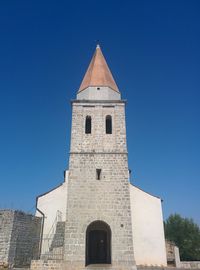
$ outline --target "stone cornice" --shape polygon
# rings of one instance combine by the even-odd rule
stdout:
[[[129,153],[127,152],[91,152],[93,151],[87,152],[75,152],[71,151],[73,152],[69,152],[69,154],[122,154],[126,155]]]
[[[127,100],[79,100],[75,99],[77,100],[71,100],[71,104],[75,103],[79,103],[86,104],[90,103],[90,104],[94,103],[98,104],[96,103],[102,104],[106,103],[107,104],[119,103],[126,104],[127,102]]]

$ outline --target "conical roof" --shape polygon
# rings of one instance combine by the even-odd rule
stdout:
[[[97,45],[96,49],[88,68],[81,84],[78,92],[80,92],[89,87],[109,87],[113,90],[117,92],[119,92],[119,90],[112,75],[110,70],[102,53],[101,49],[99,45]]]

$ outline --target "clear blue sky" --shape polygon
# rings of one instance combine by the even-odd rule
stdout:
[[[134,184],[151,193],[164,198],[163,207],[165,219],[170,213],[177,212],[184,216],[191,217],[200,224],[200,64],[200,0],[171,0],[161,1],[149,0],[125,1],[109,0],[77,1],[1,0],[0,5],[0,173],[0,208],[12,207],[28,211],[34,206],[36,196],[54,187],[63,181],[63,172],[68,166],[68,160],[71,120],[71,112],[70,99],[74,98],[95,48],[97,39],[99,40],[104,54],[124,98],[128,100],[127,107],[127,133],[129,157],[129,166],[132,170]]]

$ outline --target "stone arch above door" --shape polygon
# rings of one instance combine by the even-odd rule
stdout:
[[[109,225],[105,222],[100,220],[96,220],[89,224],[86,231],[86,265],[93,264],[111,264],[111,230]]]

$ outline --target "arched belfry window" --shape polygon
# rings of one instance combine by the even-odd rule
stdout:
[[[106,118],[106,134],[112,134],[112,117],[109,115],[107,115]]]
[[[91,116],[86,116],[85,123],[85,133],[87,134],[91,134],[92,123]]]
[[[86,266],[90,264],[111,264],[111,230],[109,225],[102,221],[98,220],[89,224],[86,231]]]

